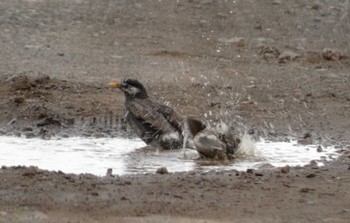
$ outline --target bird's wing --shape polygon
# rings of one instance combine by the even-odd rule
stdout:
[[[162,114],[170,123],[176,130],[181,131],[181,127],[183,122],[183,118],[178,114],[171,108],[167,106],[163,105],[153,102],[152,102],[157,109],[158,112]]]
[[[178,129],[172,125],[172,122],[177,123],[178,116],[171,114],[170,108],[166,109],[161,105],[155,103],[148,99],[143,99],[141,100],[136,100],[130,101],[125,104],[127,110],[144,125],[147,125],[155,131],[161,132],[172,132]],[[177,124],[180,128],[181,124]]]

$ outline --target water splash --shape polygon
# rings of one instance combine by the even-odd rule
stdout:
[[[245,133],[241,138],[241,143],[240,143],[237,151],[235,155],[238,157],[242,158],[245,157],[252,157],[255,155],[256,145],[255,141],[253,139],[250,135]]]

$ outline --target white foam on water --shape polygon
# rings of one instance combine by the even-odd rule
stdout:
[[[206,171],[211,170],[226,170],[230,169],[243,170],[250,168],[257,168],[261,165],[267,163],[277,167],[286,165],[295,166],[302,166],[307,164],[312,160],[319,161],[319,165],[322,165],[322,160],[336,159],[339,155],[334,147],[323,147],[322,152],[317,152],[317,145],[311,145],[304,146],[296,144],[296,141],[286,142],[269,142],[262,140],[258,142],[254,142],[249,136],[243,136],[241,146],[238,152],[238,157],[235,161],[228,164],[221,163],[201,162],[195,161],[198,156],[196,151],[192,150],[163,151],[161,152],[150,151],[146,152],[141,148],[146,145],[141,140],[137,139],[113,138],[85,138],[77,137],[45,140],[36,138],[30,139],[15,137],[0,136],[0,166],[14,166],[18,165],[31,166],[36,166],[42,169],[61,171],[68,173],[90,173],[102,176],[105,175],[108,168],[112,168],[114,174],[154,173],[158,167],[166,167],[171,172],[181,171],[200,170]]]

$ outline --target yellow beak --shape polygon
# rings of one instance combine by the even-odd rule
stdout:
[[[112,82],[108,83],[107,87],[110,88],[117,88],[121,86],[121,83],[117,82]]]

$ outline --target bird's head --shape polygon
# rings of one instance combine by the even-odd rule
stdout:
[[[122,91],[124,92],[126,99],[143,99],[148,98],[148,96],[145,88],[144,87],[138,80],[134,79],[127,79],[122,82],[112,82],[108,84],[108,87],[111,88],[118,88]]]

